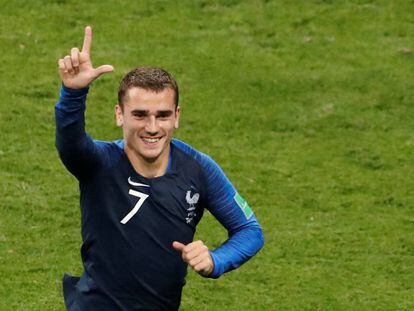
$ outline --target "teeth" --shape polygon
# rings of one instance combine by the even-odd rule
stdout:
[[[144,141],[151,143],[157,142],[161,139],[159,138],[143,138]]]

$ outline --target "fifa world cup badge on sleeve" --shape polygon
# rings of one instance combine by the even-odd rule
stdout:
[[[253,211],[252,210],[248,204],[239,194],[240,193],[236,193],[234,197],[234,201],[235,200],[237,204],[243,212],[246,218],[247,219],[248,219],[253,215]]]

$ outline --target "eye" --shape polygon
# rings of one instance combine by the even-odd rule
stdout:
[[[144,111],[133,111],[132,114],[133,117],[138,119],[142,119],[146,117],[147,115],[148,114]]]
[[[161,111],[163,112],[159,112],[157,115],[157,119],[164,120],[166,120],[170,118],[172,114],[172,112],[170,111]]]

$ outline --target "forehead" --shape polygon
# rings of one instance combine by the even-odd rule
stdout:
[[[154,110],[166,110],[170,109],[175,110],[174,90],[170,88],[167,88],[158,92],[152,90],[148,90],[138,87],[135,87],[128,89],[125,99],[124,106],[131,109]]]

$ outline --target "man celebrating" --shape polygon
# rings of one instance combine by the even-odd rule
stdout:
[[[81,250],[84,272],[80,278],[65,275],[62,283],[67,310],[177,310],[180,304],[182,288],[185,282],[187,264],[204,277],[216,278],[228,271],[237,268],[260,250],[263,245],[262,231],[251,209],[238,193],[219,167],[210,157],[173,138],[173,132],[179,125],[180,111],[178,86],[170,74],[159,68],[143,67],[130,71],[121,82],[118,94],[118,103],[115,107],[116,121],[123,131],[123,139],[111,142],[95,141],[85,132],[84,125],[85,104],[89,85],[102,74],[113,71],[113,66],[105,65],[94,68],[91,62],[90,53],[93,32],[90,27],[86,27],[82,51],[73,48],[70,54],[59,60],[59,72],[62,82],[60,98],[56,106],[56,145],[61,159],[66,168],[79,180],[83,243]],[[229,232],[229,239],[212,252],[202,241],[193,241],[195,230],[206,207]]]

